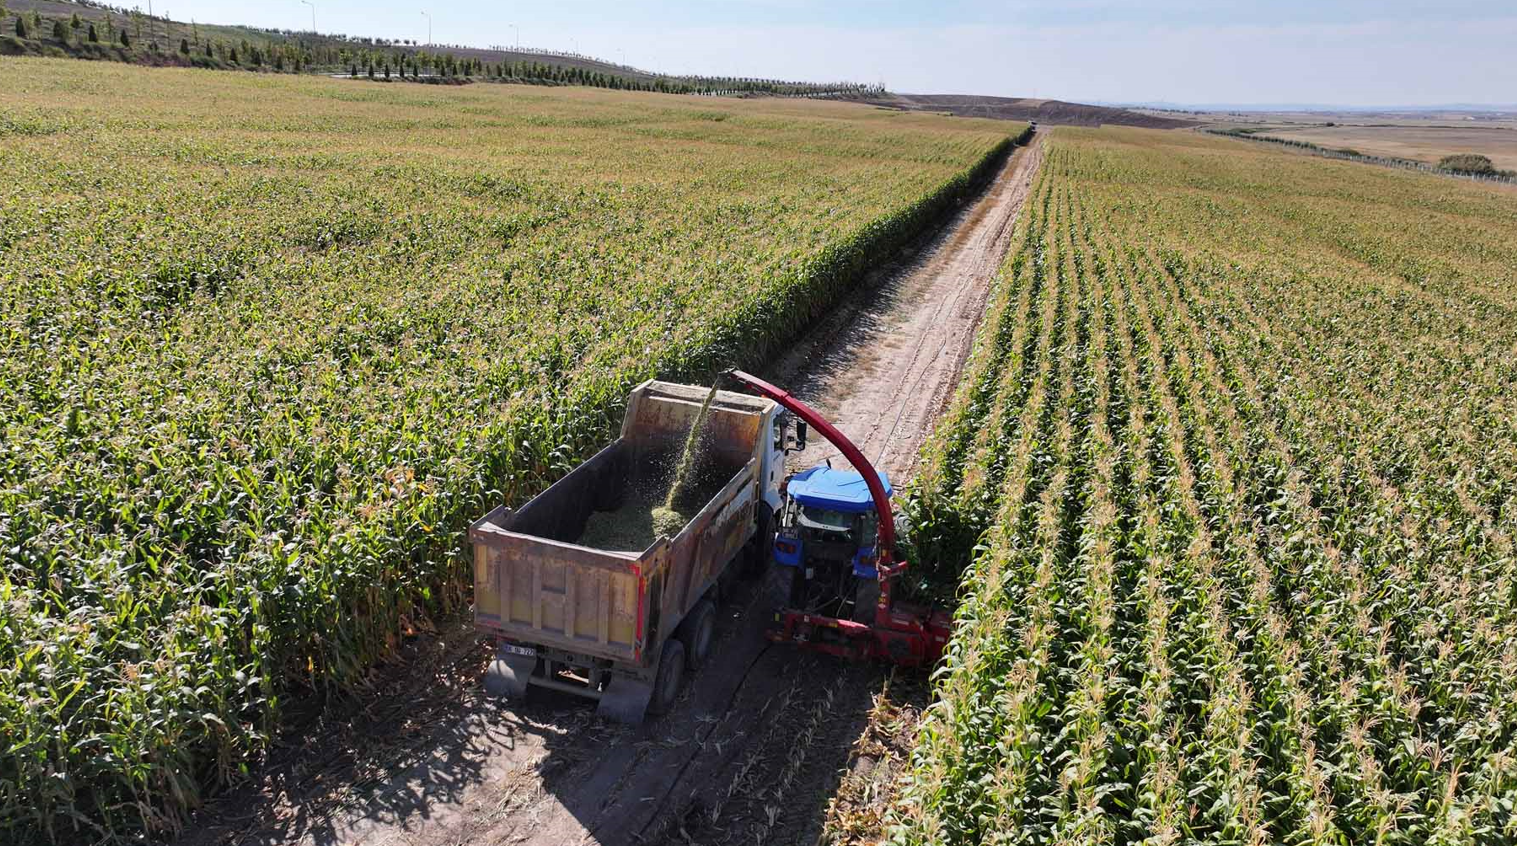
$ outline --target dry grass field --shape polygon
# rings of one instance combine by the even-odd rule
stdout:
[[[1517,128],[1498,126],[1402,125],[1337,125],[1333,126],[1296,127],[1288,126],[1270,127],[1268,135],[1311,142],[1320,146],[1338,149],[1349,148],[1365,154],[1410,159],[1436,164],[1443,156],[1462,153],[1480,154],[1489,157],[1498,169],[1517,170]]]

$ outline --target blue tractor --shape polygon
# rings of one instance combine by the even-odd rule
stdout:
[[[782,488],[783,499],[774,542],[773,589],[784,596],[790,610],[868,624],[874,622],[880,589],[877,548],[878,512],[867,483],[861,473],[834,469],[825,463],[791,476]],[[894,494],[887,476],[882,470],[878,475],[886,498]]]

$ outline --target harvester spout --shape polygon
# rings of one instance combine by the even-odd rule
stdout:
[[[782,389],[744,371],[733,369],[725,374],[789,410],[836,447],[861,475],[869,490],[878,519],[877,567],[883,575],[893,575],[895,571],[895,527],[889,499],[878,473],[861,451],[840,431],[812,408]]]
[[[726,375],[792,412],[836,447],[862,477],[870,493],[873,507],[878,517],[875,566],[879,587],[872,624],[822,615],[808,610],[788,608],[776,614],[776,625],[767,633],[771,639],[850,658],[880,658],[908,666],[931,666],[939,659],[951,633],[951,616],[947,613],[896,601],[894,583],[906,568],[906,562],[897,560],[895,526],[888,495],[879,474],[865,456],[845,435],[809,406],[782,389],[741,370],[729,370]]]

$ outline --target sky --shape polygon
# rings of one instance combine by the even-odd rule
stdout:
[[[1043,97],[1088,102],[1167,102],[1185,104],[1321,104],[1367,106],[1467,103],[1509,104],[1517,100],[1517,3],[1512,0],[1448,0],[1434,3],[1405,0],[1148,0],[832,0],[826,3],[797,0],[504,0],[314,0],[317,30],[426,41],[429,12],[434,42],[475,46],[512,45],[571,50],[660,72],[883,83],[893,91]],[[312,8],[298,0],[158,0],[153,11],[181,20],[309,30]]]

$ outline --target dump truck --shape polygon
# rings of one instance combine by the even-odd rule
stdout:
[[[485,685],[494,694],[517,699],[536,686],[596,699],[601,714],[632,724],[672,706],[686,670],[697,670],[711,658],[718,589],[746,564],[756,573],[768,570],[768,581],[783,583],[767,636],[772,640],[849,659],[879,659],[910,667],[929,667],[939,659],[950,634],[950,614],[901,600],[897,586],[908,564],[899,558],[889,482],[845,436],[804,402],[764,380],[734,369],[724,375],[759,396],[658,381],[644,382],[631,393],[619,437],[517,510],[499,506],[472,525],[476,627],[498,645]],[[709,395],[711,402],[698,434],[690,499],[676,531],[664,531],[650,516]],[[786,454],[803,449],[812,430],[835,445],[854,470],[815,469],[785,477]]]
[[[668,477],[711,389],[650,380],[632,391],[618,438],[516,510],[498,506],[470,527],[474,564],[476,627],[498,647],[485,681],[489,692],[516,699],[535,686],[597,699],[599,712],[615,720],[635,723],[671,707],[686,670],[697,670],[711,658],[718,585],[731,579],[745,562],[756,571],[768,562],[787,450],[804,449],[808,429],[774,400],[720,390],[713,395],[697,439],[688,520],[673,536],[658,534],[646,516],[668,488]]]

